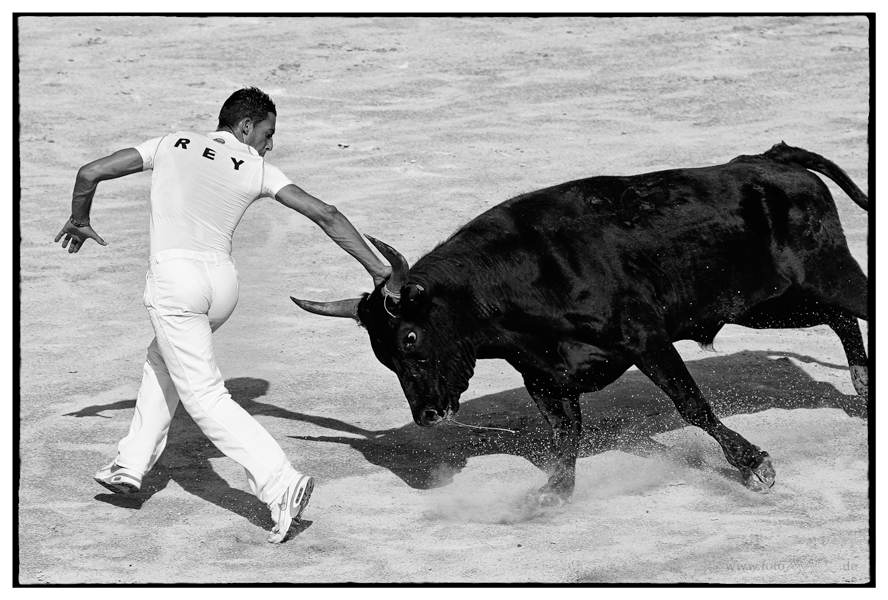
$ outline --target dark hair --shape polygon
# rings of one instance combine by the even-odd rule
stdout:
[[[220,110],[218,128],[229,127],[235,127],[243,118],[249,118],[257,123],[268,118],[268,113],[277,114],[274,103],[268,95],[256,87],[245,87],[233,93],[225,102]]]

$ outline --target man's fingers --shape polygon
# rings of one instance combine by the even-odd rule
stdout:
[[[71,234],[63,229],[55,238],[56,243],[60,241],[64,235],[62,243],[62,248],[68,248],[68,253],[75,253],[79,251],[86,239],[91,238],[102,246],[108,246],[107,242],[103,239],[91,228],[87,228],[80,230],[79,237]]]
[[[99,244],[106,247],[107,244],[98,234],[96,231],[91,228],[86,228],[86,235],[91,238]],[[85,239],[81,241],[85,243]]]

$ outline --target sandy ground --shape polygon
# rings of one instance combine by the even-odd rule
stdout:
[[[370,290],[371,279],[310,222],[266,199],[250,208],[234,238],[242,292],[237,312],[216,335],[219,359],[232,395],[278,439],[297,467],[316,476],[318,485],[305,519],[284,546],[264,542],[272,523],[237,465],[212,448],[182,409],[174,420],[167,451],[137,496],[115,497],[93,483],[92,474],[112,457],[132,415],[144,352],[153,335],[141,301],[147,264],[148,173],[101,184],[91,218],[109,247],[91,245],[73,257],[51,242],[69,212],[75,170],[91,159],[177,129],[213,130],[220,103],[240,85],[258,84],[278,102],[278,132],[269,159],[306,190],[339,207],[360,230],[393,244],[412,262],[470,218],[515,194],[581,177],[714,164],[785,142],[826,155],[868,188],[869,23],[863,17],[346,19],[328,18],[67,18],[23,18],[19,23],[21,130],[20,481],[18,491],[18,582],[25,584],[124,583],[529,582],[860,583],[869,581],[869,453],[866,402],[854,394],[839,341],[827,328],[765,332],[726,327],[711,352],[680,344],[690,369],[725,423],[771,453],[778,473],[772,494],[746,491],[712,439],[681,421],[667,397],[636,371],[583,400],[586,432],[575,501],[563,510],[520,510],[520,497],[544,482],[547,431],[517,374],[501,361],[482,361],[462,402],[461,421],[520,433],[415,427],[396,378],[375,360],[364,332],[349,322],[300,313],[288,295],[335,300]],[[867,270],[867,216],[830,182],[853,254]]]

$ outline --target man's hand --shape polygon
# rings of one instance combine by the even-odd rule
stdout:
[[[56,243],[64,237],[62,248],[68,247],[68,253],[77,253],[87,239],[91,238],[101,245],[106,246],[106,242],[88,225],[91,204],[99,182],[139,172],[143,170],[143,160],[138,150],[134,148],[127,148],[93,161],[81,167],[78,172],[72,197],[71,214],[72,218],[76,215],[78,220],[87,224],[81,228],[69,220],[55,238]]]
[[[84,227],[76,227],[69,219],[54,240],[57,244],[63,237],[62,248],[68,247],[68,253],[77,253],[87,239],[91,238],[104,247],[108,244],[88,225]]]
[[[379,275],[373,275],[374,285],[374,289],[386,281],[391,277],[392,271],[392,267],[385,265],[383,272]]]

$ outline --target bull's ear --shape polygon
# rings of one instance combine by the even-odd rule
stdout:
[[[428,314],[431,304],[431,299],[430,295],[423,286],[415,283],[408,283],[401,289],[401,309],[403,314],[409,318],[414,319],[426,316]]]

